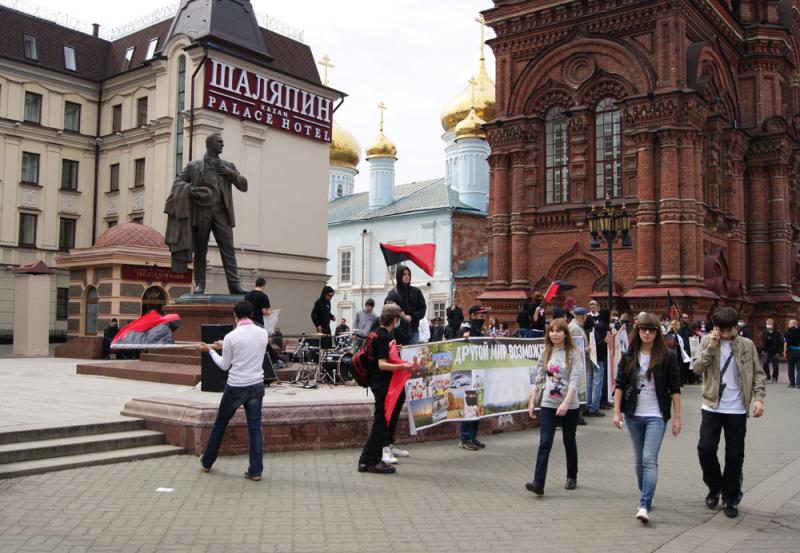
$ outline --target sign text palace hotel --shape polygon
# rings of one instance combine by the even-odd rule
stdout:
[[[331,100],[306,90],[240,68],[215,59],[208,59],[205,70],[205,107],[211,110],[253,121],[299,134],[314,139],[330,143],[332,126]]]

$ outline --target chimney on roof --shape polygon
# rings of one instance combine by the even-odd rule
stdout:
[[[99,37],[99,33],[100,25],[96,23],[92,23],[93,31],[92,33],[94,37]]]

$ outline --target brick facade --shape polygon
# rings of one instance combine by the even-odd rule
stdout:
[[[607,296],[606,251],[590,249],[585,220],[591,206],[601,204],[604,190],[611,190],[613,204],[624,204],[633,215],[632,247],[622,248],[617,241],[613,255],[614,289],[621,307],[634,312],[645,309],[663,313],[667,291],[694,320],[704,319],[717,306],[731,305],[759,322],[772,313],[782,321],[796,314],[800,286],[796,269],[800,223],[797,194],[800,109],[800,17],[794,16],[792,1],[577,1],[565,3],[495,0],[495,7],[483,13],[497,36],[489,42],[496,56],[497,117],[485,127],[492,150],[488,227],[489,275],[481,300],[509,320],[525,296],[559,278],[579,285],[572,295],[581,302]],[[597,191],[597,176],[602,170],[603,125],[598,105],[609,97],[618,122],[613,160],[618,166],[616,183]],[[564,123],[568,201],[548,202],[554,178],[548,179],[548,152],[553,151],[553,117]]]

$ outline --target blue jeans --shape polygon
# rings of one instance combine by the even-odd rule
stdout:
[[[603,394],[603,379],[602,375],[605,368],[605,362],[599,362],[599,366],[589,362],[590,366],[587,371],[586,392],[587,396],[586,411],[589,413],[596,413],[599,409]]]
[[[644,417],[635,416],[624,418],[630,435],[634,451],[635,470],[640,494],[640,506],[650,511],[657,483],[658,473],[658,456],[666,428],[666,423],[662,417]]]
[[[561,418],[563,422],[562,431],[562,436],[566,454],[566,477],[572,479],[576,479],[578,470],[578,457],[576,439],[576,433],[580,408],[569,409],[563,417],[557,417],[555,408],[542,407],[539,414],[540,424],[539,428],[540,434],[540,444],[538,449],[533,478],[534,483],[544,487],[549,463],[549,458],[555,435],[557,419]]]
[[[255,476],[261,476],[263,469],[263,447],[262,443],[261,414],[262,402],[265,391],[263,383],[244,387],[234,387],[226,385],[220,403],[218,414],[213,426],[206,448],[201,460],[202,466],[210,469],[217,458],[223,439],[226,427],[238,408],[243,405],[247,420],[249,440],[249,464],[248,473]]]
[[[408,346],[409,345],[415,345],[420,343],[419,340],[419,331],[415,331],[411,333]]]
[[[474,440],[477,435],[479,426],[480,419],[474,421],[464,421],[460,423],[459,432],[460,430],[460,439],[462,442],[466,442]]]

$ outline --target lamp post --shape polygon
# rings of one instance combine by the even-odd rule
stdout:
[[[601,240],[605,241],[608,259],[608,309],[613,311],[613,261],[612,254],[614,241],[620,238],[623,247],[631,246],[630,233],[630,216],[623,203],[619,206],[613,206],[610,197],[606,195],[602,208],[599,212],[595,210],[594,204],[586,219],[591,234],[590,247],[596,249],[601,248]]]

